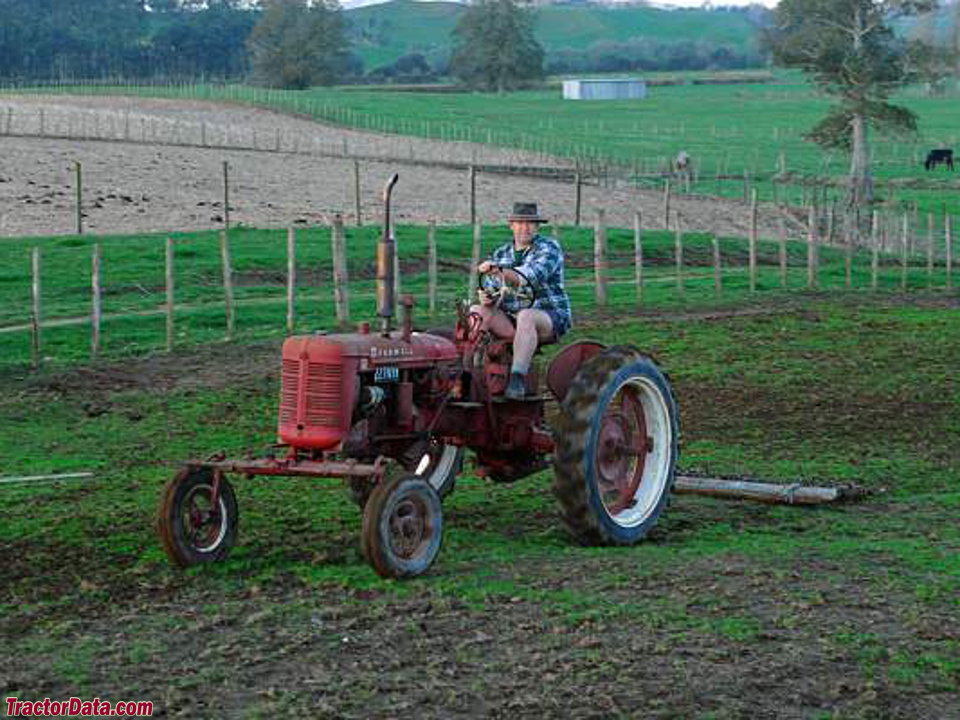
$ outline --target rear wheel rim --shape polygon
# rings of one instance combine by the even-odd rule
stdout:
[[[645,522],[656,509],[666,490],[669,479],[670,451],[673,441],[669,409],[663,393],[650,379],[643,376],[627,377],[615,388],[600,420],[596,438],[597,448],[593,469],[599,498],[604,510],[613,522],[622,527],[635,527]]]

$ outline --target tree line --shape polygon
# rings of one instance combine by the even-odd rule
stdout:
[[[45,0],[0,0],[0,80],[8,82],[68,82],[78,80],[154,81],[241,80],[289,88],[336,83],[373,82],[423,82],[454,77],[475,88],[506,89],[538,81],[545,73],[742,68],[761,64],[765,57],[754,51],[746,52],[710,43],[641,41],[601,42],[581,50],[543,48],[534,36],[532,11],[511,0],[475,0],[465,9],[453,33],[453,47],[440,53],[410,53],[382,66],[367,70],[351,48],[351,25],[335,0]]]
[[[241,0],[70,0],[0,0],[0,80],[19,82],[67,81],[82,79],[228,79],[242,77],[250,70],[246,40],[257,21],[257,15],[246,9]]]

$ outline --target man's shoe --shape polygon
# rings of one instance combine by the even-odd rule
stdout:
[[[504,393],[505,398],[516,400],[526,398],[526,375],[515,372],[511,372],[509,383]]]

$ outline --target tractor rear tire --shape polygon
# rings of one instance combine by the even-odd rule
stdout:
[[[406,475],[384,480],[374,488],[364,510],[361,542],[363,553],[375,571],[383,578],[405,578],[417,576],[427,571],[439,553],[442,542],[443,523],[440,497],[434,488],[423,479],[414,475]]]
[[[167,554],[176,565],[184,567],[223,560],[236,541],[238,524],[238,508],[235,493],[227,478],[222,476],[220,484],[219,512],[212,512],[213,469],[201,467],[188,467],[181,470],[166,486],[158,511],[158,532]]]
[[[679,449],[679,430],[677,406],[669,381],[650,358],[631,346],[618,346],[607,349],[584,364],[579,370],[562,405],[557,424],[557,446],[554,462],[555,476],[553,491],[561,506],[563,522],[580,543],[586,545],[631,545],[644,538],[657,522],[668,503],[673,484]]]

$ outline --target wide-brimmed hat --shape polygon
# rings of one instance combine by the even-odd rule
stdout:
[[[513,211],[508,217],[508,222],[531,222],[544,223],[548,222],[547,218],[540,216],[536,203],[514,203]]]

